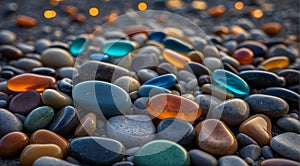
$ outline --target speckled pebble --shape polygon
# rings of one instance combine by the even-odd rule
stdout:
[[[220,158],[219,157],[218,164],[220,166],[248,166],[248,165],[244,160],[237,156],[231,155],[227,155],[229,156],[224,156]]]
[[[1,137],[8,133],[15,131],[22,131],[23,129],[23,123],[13,114],[7,110],[5,109],[0,109],[0,137]]]
[[[250,145],[243,147],[240,151],[240,155],[245,159],[249,157],[250,158],[255,161],[258,159],[261,154],[261,148],[257,145]]]

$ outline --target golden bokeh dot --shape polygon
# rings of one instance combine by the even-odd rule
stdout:
[[[89,14],[92,16],[96,16],[100,13],[99,12],[98,8],[93,7],[89,9]]]
[[[251,14],[253,17],[258,19],[262,17],[263,15],[263,11],[259,9],[257,9],[252,12],[251,13]]]
[[[52,10],[45,10],[44,13],[44,17],[48,19],[50,19],[56,17],[56,11]]]
[[[243,2],[239,1],[234,4],[236,10],[241,10],[245,7],[244,6]]]
[[[207,6],[206,2],[202,1],[193,1],[191,4],[191,6],[195,9],[199,10],[203,10],[207,8]]]
[[[147,10],[147,4],[144,2],[140,2],[138,5],[138,10],[143,11]]]

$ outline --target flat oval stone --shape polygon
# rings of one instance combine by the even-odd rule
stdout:
[[[244,160],[237,156],[233,155],[226,155],[228,156],[224,156],[220,158],[219,158],[218,162],[219,166],[248,166],[248,165]]]
[[[43,105],[42,104],[41,96],[40,95],[37,91],[33,90],[31,90],[24,92],[20,93],[14,97],[12,99],[9,105],[9,110],[14,113],[18,113],[24,115],[26,115],[31,111],[39,106]]]
[[[297,93],[285,88],[275,87],[269,87],[271,88],[266,88],[263,92],[264,94],[278,97],[285,100],[291,107],[298,108],[300,104],[300,95]]]
[[[126,147],[134,147],[143,145],[146,143],[155,139],[155,136],[156,130],[154,125],[149,117],[144,115],[129,115],[125,116],[116,116],[109,119],[108,120],[106,125],[106,129],[108,137],[119,141]]]
[[[219,155],[227,155],[235,153],[238,147],[237,141],[234,135],[230,129],[223,122],[216,119],[206,119],[198,124],[196,127],[197,136],[196,141],[199,147],[203,150],[210,153],[210,154]]]
[[[162,54],[164,59],[170,63],[171,64],[178,68],[184,68],[184,66],[190,62],[192,61],[187,57],[186,57],[183,55],[172,50],[168,49],[164,49],[163,54]]]
[[[3,157],[11,157],[19,154],[28,143],[29,141],[29,139],[27,135],[21,132],[10,132],[2,137],[0,141],[0,156]]]
[[[37,40],[34,45],[35,49],[36,52],[40,54],[45,50],[51,45],[51,41],[50,41],[46,39],[42,38],[42,39]]]
[[[228,91],[223,87],[218,86],[210,84],[203,84],[201,88],[202,92],[206,93],[207,94],[211,94],[211,95],[219,98],[223,100],[227,99],[231,99],[235,97],[234,96],[231,92]]]
[[[265,114],[272,118],[276,118],[281,117],[286,114],[289,110],[289,106],[287,102],[280,98],[273,96],[261,94],[254,94],[249,96],[244,100],[248,103],[249,107],[250,105],[250,110],[256,113],[260,113]]]
[[[253,116],[252,116],[246,120],[240,125],[239,130],[240,132],[245,134],[249,136],[255,140],[259,145],[268,145],[272,137],[271,128],[272,130],[272,125],[270,119],[266,116],[262,114],[257,114]]]
[[[133,36],[137,34],[143,33],[147,35],[149,34],[147,33],[149,33],[151,29],[149,27],[142,25],[131,25],[129,26],[128,26],[124,28],[124,32],[129,36]]]
[[[111,165],[116,162],[122,160],[123,157],[122,153],[124,152],[124,146],[119,142],[115,140],[109,138],[97,137],[81,137],[83,138],[78,138],[73,140],[70,144],[70,153],[77,159],[91,165]]]
[[[16,131],[22,131],[23,129],[23,123],[12,113],[5,109],[0,108],[0,137],[1,137],[11,132]]]
[[[16,40],[16,36],[15,33],[11,32],[13,31],[5,30],[1,30],[0,33],[0,44],[8,44],[12,43]]]
[[[167,37],[163,39],[163,43],[166,49],[167,48],[175,51],[182,52],[190,52],[193,48],[190,44],[184,41],[180,40],[176,38],[171,37]]]
[[[275,45],[270,48],[268,52],[268,58],[279,56],[284,56],[288,57],[288,58],[291,62],[295,62],[297,57],[298,55],[299,57],[299,53],[296,51],[295,50],[297,49],[290,49],[293,47],[286,47],[285,45],[281,44],[277,45]]]
[[[292,132],[294,132],[300,134],[300,121],[292,117],[284,116],[286,117],[283,117],[277,120],[276,123],[279,127],[285,131]]]
[[[191,165],[204,166],[217,166],[218,162],[216,158],[208,153],[205,152],[201,150],[197,149],[193,149],[188,152],[190,157],[191,163]]]
[[[150,85],[157,86],[168,89],[169,88],[173,86],[177,81],[177,79],[175,75],[173,74],[164,74],[166,75],[162,75],[158,77],[152,78],[154,79],[149,80],[142,85]]]
[[[63,153],[59,146],[58,146],[54,144],[33,144],[26,146],[22,152],[20,158],[20,162],[22,166],[31,166],[35,160],[43,156],[49,156],[61,159],[63,158]]]
[[[285,86],[285,79],[282,77],[280,77],[273,73],[265,71],[254,70],[250,70],[248,71],[243,71],[239,73],[239,75],[242,79],[246,81],[248,85],[253,88],[265,88],[273,86],[278,86],[280,87]],[[260,81],[263,80],[265,81]]]
[[[271,158],[273,159],[268,159],[261,162],[260,165],[263,166],[298,166],[300,165],[299,162],[298,162],[291,160],[280,158]]]
[[[147,81],[156,77],[158,77],[157,71],[156,73],[155,71],[148,69],[142,69],[138,71],[137,74],[138,77],[141,83],[143,83]]]
[[[65,94],[61,92],[57,91],[53,89],[48,89],[44,91],[42,96],[42,100],[44,104],[56,109],[58,109],[68,105],[73,105],[73,103],[72,98]]]
[[[252,52],[253,51],[247,48],[241,48],[237,50],[233,53],[233,58],[234,58],[239,61],[240,64],[243,65],[251,64],[254,58],[254,53]]]
[[[142,85],[138,90],[138,92],[139,96],[144,97],[149,97],[154,96],[158,94],[171,93],[171,91],[165,88],[163,88],[158,86],[150,85]]]
[[[110,40],[112,41],[107,41],[103,43],[102,48],[103,53],[110,56],[115,57],[122,57],[126,55],[130,52],[132,52],[135,48],[134,44],[132,42],[124,40]]]
[[[150,142],[146,144],[135,154],[134,159],[134,164],[138,166],[149,166],[153,165],[162,166],[168,165],[179,166],[188,166],[190,162],[190,159],[188,154],[184,148],[177,144],[173,142],[165,140],[156,140]]]
[[[128,93],[119,87],[110,83],[105,82],[101,81],[86,81],[78,84],[74,86],[73,93],[73,98],[75,105],[79,107],[83,110],[89,111],[97,113],[102,113],[103,115],[108,117],[118,115],[121,113],[125,114],[129,111],[132,104]],[[100,91],[102,93],[96,93]]]
[[[238,76],[228,71],[220,69],[216,69],[212,74],[212,79],[218,83],[220,85],[224,87],[228,90],[236,97],[243,98],[249,95],[250,91],[250,89],[247,83],[242,79]]]
[[[140,83],[135,79],[131,77],[127,76],[123,76],[115,80],[113,84],[118,86],[125,90],[125,91],[130,93],[131,92],[138,90],[139,86],[140,88]]]
[[[54,69],[47,67],[36,67],[38,68],[33,68],[31,71],[31,73],[50,76],[55,76],[56,72]]]
[[[11,59],[16,59],[24,57],[24,55],[21,50],[16,47],[15,47],[11,45],[1,45],[0,48],[0,54],[5,57]]]
[[[78,166],[77,164],[73,164],[61,159],[59,159],[54,157],[44,156],[45,157],[41,157],[34,161],[33,166],[45,166],[43,165],[52,166]]]
[[[103,54],[97,53],[93,54],[91,54],[90,59],[93,60],[107,62],[109,61],[109,56]]]
[[[266,60],[261,63],[260,65],[265,68],[265,69],[269,71],[273,69],[278,69],[278,68],[282,69],[286,68],[289,64],[290,61],[289,60],[286,56],[276,56],[278,57],[273,57]]]
[[[44,128],[48,126],[52,120],[54,116],[54,112],[53,108],[52,108],[48,106],[42,106],[35,109],[28,114],[24,122],[24,126],[27,131],[32,132],[36,131],[36,130]]]
[[[67,51],[63,49],[57,48],[48,48],[50,49],[46,49],[41,55],[42,61],[46,66],[51,66],[56,68],[68,66],[73,66],[74,64],[74,59],[71,54]]]
[[[223,102],[218,105],[208,114],[207,118],[213,118],[222,120],[223,122],[229,126],[235,126],[240,125],[246,118],[247,120],[250,110],[248,104],[244,101],[240,99],[230,99]]]
[[[78,74],[78,72],[76,68],[72,67],[63,67],[59,69],[58,68],[57,73],[60,78],[68,78],[72,79],[73,77],[74,76]]]
[[[52,77],[48,76],[44,76],[35,74],[34,74],[27,73],[23,74],[15,76],[7,81],[7,88],[12,91],[18,92],[22,92],[30,90],[43,91],[48,88],[51,87],[56,84],[56,80]]]
[[[88,46],[89,42],[88,38],[83,37],[79,37],[74,40],[72,42],[69,48],[70,53],[74,56],[78,56],[78,55],[86,50]]]
[[[15,67],[28,71],[32,70],[34,68],[43,66],[41,65],[43,64],[39,61],[34,59],[26,58],[21,58],[17,60],[14,65]]]
[[[220,100],[220,99],[211,95],[205,94],[201,94],[197,96],[196,95],[195,101],[198,103],[202,110],[202,115],[200,116],[206,117],[209,112],[210,111],[216,106],[223,101]]]
[[[193,72],[196,77],[200,77],[202,75],[207,74],[205,75],[210,75],[211,73],[211,71],[205,66],[199,63],[193,62],[191,62],[187,64],[184,68],[186,71],[190,71],[192,74]]]
[[[96,128],[97,128],[96,123],[97,118],[95,114],[94,113],[90,113],[86,115],[81,119],[80,118],[80,122],[75,130],[74,136],[75,135],[77,137],[81,137],[91,135],[95,132]]]
[[[265,56],[266,53],[268,49],[267,48],[264,44],[257,41],[253,41],[249,40],[247,41],[245,41],[239,44],[238,47],[239,48],[247,48],[251,50],[254,54],[255,57],[260,56]]]
[[[278,76],[284,77],[286,81],[286,83],[289,87],[291,85],[295,85],[299,84],[300,80],[300,71],[292,69],[286,69],[282,70],[278,72]]]
[[[300,147],[299,145],[300,135],[295,133],[289,132],[288,132],[276,136],[271,139],[270,145],[272,149],[281,155],[287,158],[300,162]]]
[[[183,97],[171,94],[160,94],[150,98],[148,102],[146,107],[148,112],[152,115],[160,119],[173,118],[177,118],[186,121],[193,121],[199,118],[202,112],[202,111],[198,104],[190,100]]]
[[[162,42],[163,40],[166,36],[165,32],[161,31],[151,31],[148,36],[149,41],[150,40],[153,40],[158,42]]]

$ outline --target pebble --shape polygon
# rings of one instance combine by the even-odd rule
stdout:
[[[19,43],[15,46],[18,48],[25,54],[33,53],[34,51],[34,46],[30,44],[24,43]]]
[[[226,125],[231,126],[236,126],[240,125],[243,121],[247,119],[250,111],[248,104],[244,101],[240,99],[229,99],[219,104],[215,107],[212,110],[208,115],[207,118],[211,118],[218,119],[222,120]]]
[[[268,95],[260,94],[254,94],[249,96],[244,100],[248,103],[249,107],[250,105],[250,110],[256,113],[260,113],[265,114],[270,117],[272,118],[276,118],[281,117],[287,114],[289,110],[289,106],[287,102],[282,99],[278,97]]]
[[[56,90],[52,89],[47,89],[43,92],[42,96],[42,100],[44,104],[51,107],[55,109],[58,109],[68,105],[73,105],[73,103],[72,98],[65,94]]]
[[[276,121],[276,123],[279,127],[285,131],[290,132],[294,132],[300,134],[300,121],[294,118],[286,116],[285,116],[281,118]]]
[[[0,44],[9,44],[13,43],[16,39],[16,37],[15,33],[11,32],[13,31],[5,30],[1,30],[0,33]]]
[[[135,79],[131,77],[127,76],[123,76],[115,80],[113,84],[118,86],[122,88],[124,90],[129,93],[135,91],[139,89],[140,85],[140,83]]]
[[[1,137],[11,132],[18,131],[22,131],[23,129],[23,123],[12,113],[5,109],[0,108],[0,137]]]
[[[142,85],[138,90],[138,92],[139,96],[144,97],[151,97],[156,95],[159,94],[171,93],[171,91],[165,88],[159,87],[160,86],[148,85]]]
[[[179,53],[169,49],[164,49],[162,54],[164,59],[171,64],[180,69],[184,68],[184,66],[188,63],[192,61],[187,57],[186,57],[183,55]]]
[[[208,153],[205,152],[201,150],[197,149],[193,149],[188,152],[190,157],[191,163],[191,165],[198,166],[217,166],[218,162],[216,158]]]
[[[256,145],[248,145],[244,147],[240,150],[240,155],[245,159],[249,157],[250,158],[255,161],[259,159],[257,158],[259,158],[261,154],[261,150],[260,146]]]
[[[16,17],[16,24],[20,27],[28,28],[32,28],[36,26],[37,24],[37,20],[35,18],[28,16],[22,15],[20,15]]]
[[[173,74],[167,74],[163,75],[153,78],[150,80],[149,80],[142,85],[150,85],[157,86],[168,89],[169,88],[173,86],[177,81],[177,79],[175,75]]]
[[[24,55],[22,51],[16,47],[11,45],[1,45],[0,47],[0,51],[1,55],[9,59],[18,59],[24,57]]]
[[[206,75],[210,75],[211,73],[211,71],[205,66],[199,63],[193,62],[191,62],[187,64],[184,68],[184,70],[188,71],[192,73],[195,73],[193,74],[197,77],[201,77],[200,76],[205,74]]]
[[[214,17],[219,17],[223,15],[226,11],[226,7],[223,5],[216,5],[218,6],[214,6],[208,9],[208,11],[207,11],[209,16]]]
[[[129,41],[123,40],[110,40],[105,42],[104,42],[102,46],[102,50],[104,54],[114,57],[121,57],[125,56],[130,52],[132,52],[135,48],[135,44]]]
[[[289,62],[294,62],[296,61],[296,57],[299,56],[299,53],[295,52],[297,51],[294,51],[288,47],[284,46],[286,45],[279,44],[279,45],[272,46],[269,50],[268,52],[268,56],[267,57],[269,58],[279,56],[284,56],[289,57],[287,58],[291,61]]]
[[[221,69],[222,67],[222,63],[220,59],[218,58],[212,57],[208,57],[204,59],[203,64],[211,71],[213,71],[217,69]]]
[[[52,108],[48,106],[41,106],[31,111],[27,116],[24,122],[24,126],[27,131],[32,132],[33,132],[39,129],[45,128],[49,125],[52,120],[54,116],[54,112],[53,108]]]
[[[44,51],[43,51],[41,55],[41,59],[44,65],[53,67],[57,68],[61,67],[72,66],[74,65],[74,59],[71,54],[67,51],[63,49],[59,48],[49,48]]]
[[[157,70],[156,70],[158,74],[162,75],[170,73],[176,75],[177,75],[177,71],[175,67],[169,63],[163,62],[165,63],[161,63],[157,68]]]
[[[255,57],[259,57],[267,55],[266,54],[268,49],[267,48],[264,44],[257,41],[252,40],[248,40],[246,41],[245,41],[241,43],[239,43],[238,48],[247,48],[251,50],[254,54]]]
[[[28,143],[29,141],[29,139],[27,135],[21,132],[10,132],[2,137],[0,141],[0,156],[3,157],[11,157],[19,154]]]
[[[113,166],[134,166],[134,163],[130,161],[119,161],[121,162],[117,162],[112,165]]]
[[[73,77],[74,76],[78,74],[78,72],[76,68],[72,67],[63,67],[57,70],[57,74],[62,78],[68,78],[72,79]]]
[[[56,80],[53,77],[40,75],[36,74],[26,73],[25,74],[21,74],[13,77],[7,81],[7,88],[12,91],[17,92],[24,92],[30,90],[43,91],[48,88],[53,86],[56,84]]]
[[[218,164],[220,166],[248,166],[248,165],[244,160],[237,156],[233,155],[226,155],[228,156],[224,156],[220,158],[219,157]]]
[[[239,61],[232,57],[226,55],[221,57],[223,63],[227,63],[231,65],[234,69],[238,69],[240,66],[241,65]]]
[[[300,81],[300,71],[292,69],[284,69],[278,72],[278,76],[284,77],[286,81],[286,85],[290,86],[291,85],[297,85]]]
[[[9,102],[10,101],[10,97],[5,93],[0,91],[0,100],[5,100],[3,101]]]
[[[148,69],[142,69],[138,71],[137,74],[138,78],[139,78],[141,83],[143,83],[151,79],[158,77],[158,75],[155,71]]]
[[[163,40],[166,36],[165,32],[161,31],[151,31],[148,36],[149,41],[150,40],[153,40],[158,42],[162,42]]]
[[[48,48],[51,44],[52,43],[48,40],[43,38],[41,39],[39,39],[34,43],[35,51],[36,52],[39,54],[40,54]]]
[[[52,166],[78,166],[78,165],[70,163],[64,160],[53,157],[45,156],[43,157],[41,157],[35,160],[33,164],[33,166],[45,166],[43,165]]]
[[[196,79],[195,75],[192,73],[186,70],[180,70],[178,73],[178,79],[183,81],[188,82],[191,80]]]
[[[223,102],[220,99],[211,95],[205,94],[201,94],[197,96],[196,95],[195,101],[198,103],[202,110],[202,115],[200,116],[205,117],[206,117],[212,109],[220,103]]]
[[[72,82],[72,80],[68,78],[63,78],[65,79],[60,80],[58,83],[57,87],[59,91],[64,93],[65,94],[69,95],[70,97],[72,94],[73,87]]]
[[[202,85],[201,89],[204,94],[211,94],[213,96],[218,97],[218,98],[223,100],[227,99],[231,99],[234,98],[234,95],[230,92],[225,89],[225,88],[218,86],[210,84],[206,84]]]
[[[204,55],[199,51],[192,51],[188,53],[188,57],[194,62],[202,63],[203,59],[204,59]]]
[[[289,64],[290,63],[289,59],[285,56],[275,56],[277,57],[272,57],[262,62],[260,65],[265,68],[265,69],[269,71],[275,69],[282,69],[286,68]]]
[[[241,65],[245,65],[250,64],[252,63],[254,58],[254,54],[250,49],[246,48],[240,48],[234,52],[232,56],[237,60],[238,60]]]
[[[286,101],[289,105],[290,106],[295,108],[299,108],[300,102],[300,96],[299,94],[288,89],[277,87],[269,87],[271,88],[266,88],[263,92],[263,94],[274,96],[278,97]]]
[[[253,139],[260,145],[268,145],[272,137],[271,128],[272,130],[272,125],[270,120],[266,115],[260,114],[256,114],[247,119],[240,125],[239,130],[240,133],[243,133],[247,135]]]
[[[88,38],[82,37],[77,37],[77,38],[73,40],[69,48],[70,53],[74,56],[76,57],[77,56],[81,53],[85,51],[87,49],[89,42]]]
[[[17,60],[14,65],[16,67],[22,69],[26,71],[30,71],[34,68],[41,67],[42,65],[43,64],[39,61],[34,59],[28,58],[21,58]]]
[[[22,114],[23,115],[27,115],[31,111],[36,108],[42,105],[41,95],[36,91],[34,90],[30,90],[25,92],[20,93],[13,97],[9,104],[9,110],[14,113]]]
[[[135,154],[134,159],[134,164],[138,166],[149,166],[153,165],[160,166],[170,165],[177,166],[189,165],[190,161],[189,155],[185,149],[179,145],[173,142],[166,140],[156,140],[154,141],[148,142],[148,143],[141,147],[141,149]]]
[[[106,126],[107,135],[111,138],[119,141],[126,147],[134,147],[143,145],[146,143],[155,139],[155,136],[156,130],[154,125],[149,117],[144,115],[129,115],[125,116],[115,116],[109,119],[108,120]]]
[[[280,32],[282,28],[281,29],[281,24],[277,22],[268,22],[262,25],[262,30],[269,35],[276,35]]]
[[[90,165],[111,165],[116,162],[122,160],[123,157],[122,152],[123,154],[125,148],[124,147],[121,143],[115,140],[109,138],[97,137],[81,137],[83,138],[78,138],[73,140],[70,144],[70,148],[69,149],[71,154],[77,159]]]
[[[289,132],[287,132],[273,137],[270,143],[271,148],[278,153],[284,157],[300,162],[300,149],[299,145],[300,135],[295,133]]]
[[[92,135],[96,130],[97,128],[97,123],[96,125],[97,118],[95,114],[93,113],[89,113],[87,114],[81,119],[76,128],[74,134],[76,137],[80,137]]]
[[[270,146],[265,146],[263,147],[262,148],[262,157],[264,157],[266,159],[274,158],[274,155],[272,150]]]
[[[199,147],[203,150],[210,153],[210,154],[219,155],[227,155],[234,154],[236,151],[238,147],[237,141],[231,130],[226,126],[226,124],[219,120],[215,119],[206,119],[198,124],[196,127],[197,136],[196,141]]]
[[[146,26],[142,25],[130,25],[132,26],[128,26],[124,28],[124,31],[127,35],[132,36],[133,36],[137,34],[143,33],[147,35],[150,33],[150,28]]]
[[[159,65],[159,61],[158,56],[154,53],[138,53],[134,55],[132,61],[132,70],[136,72],[137,72],[141,69],[143,69],[149,67],[157,66]]]
[[[23,149],[23,150],[20,157],[20,164],[23,166],[31,166],[34,162],[37,159],[43,156],[49,156],[61,159],[63,158],[63,153],[59,146],[54,144],[31,144],[27,146]]]
[[[165,48],[173,50],[179,52],[185,52],[183,53],[189,52],[191,51],[193,47],[188,43],[186,42],[173,37],[166,37],[163,39],[163,43],[165,47]]]
[[[260,165],[263,166],[298,166],[300,165],[299,162],[298,162],[291,160],[280,158],[271,158],[273,159],[268,159],[261,162]]]
[[[53,76],[55,76],[56,72],[54,69],[47,67],[36,67],[38,68],[33,68],[31,71],[31,73],[42,75]]]
[[[257,145],[256,141],[255,141],[247,135],[242,133],[239,133],[236,137],[237,139],[239,148],[243,148],[244,147],[252,144]]]

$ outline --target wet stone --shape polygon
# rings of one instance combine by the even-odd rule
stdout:
[[[186,57],[183,55],[179,53],[169,49],[165,49],[163,52],[163,56],[165,60],[169,62],[171,64],[178,68],[184,68],[184,66],[188,63],[192,61],[187,57]]]
[[[213,57],[208,57],[204,59],[203,64],[209,69],[211,70],[209,71],[213,71],[217,69],[221,69],[223,68],[222,66],[222,62],[219,58]]]
[[[73,103],[72,98],[65,94],[61,92],[57,91],[53,89],[48,89],[44,91],[42,95],[42,100],[44,104],[51,107],[55,109],[58,109],[68,105],[73,105]]]
[[[289,59],[285,56],[275,56],[277,57],[273,57],[266,60],[261,63],[260,65],[265,68],[265,69],[269,71],[273,69],[278,69],[278,68],[282,69],[286,68],[289,64]]]
[[[195,149],[188,151],[190,157],[191,163],[191,165],[204,166],[217,166],[218,162],[215,157],[201,150]]]
[[[62,78],[68,78],[72,79],[73,77],[74,76],[78,74],[78,72],[76,68],[72,67],[63,67],[57,70],[57,74]]]
[[[24,74],[25,72],[25,71],[19,68],[12,66],[7,65],[3,65],[2,68],[2,72],[5,71],[11,71],[15,74]]]
[[[138,90],[140,86],[140,83],[135,79],[131,77],[127,76],[123,76],[115,80],[113,84],[118,86],[125,90],[125,91],[130,93],[131,92]]]
[[[262,30],[268,34],[269,35],[277,35],[281,30],[281,24],[277,22],[268,22],[264,24],[263,23]]]
[[[253,51],[255,57],[260,56],[265,56],[267,52],[267,47],[263,44],[257,41],[247,40],[249,41],[245,41],[239,44],[238,47],[239,48],[247,48],[251,50],[252,50],[252,53]]]
[[[42,38],[42,39],[37,40],[34,45],[35,49],[35,53],[36,52],[40,54],[45,50],[51,45],[51,42],[49,40],[45,39]]]
[[[268,53],[268,57],[271,58],[271,57],[284,56],[288,57],[288,58],[291,62],[295,62],[296,61],[296,57],[297,57],[299,53],[297,53],[297,52],[293,50],[288,47],[284,46],[286,45],[278,44],[280,45],[276,45],[270,48]]]
[[[263,94],[274,96],[278,97],[285,100],[289,105],[290,106],[295,108],[299,108],[300,102],[300,95],[290,90],[284,88],[276,87],[269,87],[271,88],[266,88],[263,92]]]
[[[20,93],[14,97],[12,99],[9,105],[9,110],[14,113],[18,113],[24,115],[26,115],[31,111],[39,106],[43,105],[42,104],[41,96],[40,95],[37,91],[33,90],[31,90],[24,92]]]
[[[243,65],[251,64],[254,58],[254,54],[250,49],[246,48],[241,48],[237,50],[233,53],[233,58],[234,58],[239,61],[240,64]]]
[[[248,166],[248,165],[244,160],[237,156],[231,155],[226,155],[228,156],[224,156],[220,158],[219,157],[218,164],[220,166]]]
[[[34,18],[29,16],[23,15],[18,15],[16,18],[16,24],[20,27],[28,28],[32,28],[36,26],[37,24],[37,20]]]
[[[133,71],[137,72],[141,69],[154,66],[158,66],[159,64],[159,60],[157,55],[153,53],[137,53],[137,54],[133,56],[132,65],[132,67]]]
[[[72,95],[72,88],[73,90],[72,80],[68,78],[65,78],[59,81],[57,86],[58,90],[68,95]]]
[[[47,106],[41,106],[31,111],[27,116],[24,122],[24,126],[27,131],[32,132],[33,132],[39,129],[45,128],[49,125],[52,120],[54,116],[54,111],[51,107]]]
[[[258,159],[261,154],[261,148],[257,145],[250,145],[243,147],[240,151],[240,155],[245,159],[249,157],[250,158],[255,161]]]
[[[220,99],[210,95],[205,94],[201,94],[197,96],[196,95],[195,101],[198,103],[202,110],[202,116],[205,117],[206,117],[210,110],[211,110],[220,103],[223,102]]]
[[[132,42],[124,40],[115,40],[117,41],[112,40],[110,41],[106,41],[102,46],[102,50],[104,54],[114,57],[121,57],[125,56],[130,52],[132,52],[135,48],[134,44]]]
[[[286,116],[285,116],[281,118],[276,121],[276,123],[279,127],[285,131],[290,132],[294,132],[300,134],[300,121],[294,118]]]
[[[78,166],[78,165],[70,163],[64,160],[53,157],[45,156],[43,157],[41,157],[34,161],[33,166],[41,166],[45,165],[50,166]]]
[[[51,66],[56,68],[68,66],[73,66],[74,64],[74,59],[71,54],[67,51],[63,49],[59,48],[48,48],[50,49],[46,49],[41,55],[42,60],[43,64],[47,66]]]
[[[29,44],[23,43],[19,43],[15,46],[18,48],[25,54],[32,53],[34,52],[34,46]]]
[[[238,142],[239,148],[241,148],[252,144],[257,145],[256,141],[255,141],[251,138],[245,134],[241,133],[239,133],[236,137]]]
[[[103,54],[95,53],[96,54],[91,54],[90,59],[93,60],[107,62],[109,61],[109,56]]]
[[[270,146],[265,146],[263,147],[262,148],[262,155],[265,159],[274,158],[273,152]]]
[[[18,155],[28,143],[29,141],[29,139],[27,135],[21,132],[10,132],[2,137],[0,141],[0,156],[3,157],[10,157]]]
[[[278,76],[280,76],[285,78],[287,86],[288,85],[295,85],[299,83],[300,81],[300,71],[292,69],[283,69],[285,70],[280,70],[282,71],[278,72]]]
[[[23,129],[23,123],[13,114],[7,110],[5,109],[0,109],[0,137],[1,137],[11,132],[16,131],[22,131]]]
[[[163,39],[163,43],[165,47],[166,48],[179,52],[190,52],[192,50],[192,46],[188,43],[184,41],[182,41],[176,38],[171,37],[167,37]]]
[[[238,69],[241,65],[239,61],[232,57],[226,55],[222,57],[221,58],[223,63],[227,63],[231,65],[234,69]]]
[[[163,40],[166,36],[165,32],[161,31],[151,31],[148,36],[149,41],[150,40],[153,40],[158,42],[162,42]]]
[[[33,68],[31,71],[31,73],[50,76],[55,76],[56,72],[54,69],[46,67],[36,67],[38,68]]]
[[[175,75],[171,74],[164,74],[166,75],[162,75],[158,77],[152,78],[154,79],[149,80],[142,85],[150,85],[157,86],[168,89],[169,88],[173,86],[177,81],[177,79]]]
[[[85,51],[86,50],[89,43],[89,42],[88,38],[83,37],[79,37],[74,40],[72,42],[69,48],[70,53],[74,56],[76,57],[77,56],[81,53]]]
[[[16,59],[24,57],[24,55],[21,50],[13,46],[9,45],[1,45],[0,47],[0,51],[1,55],[9,59]]]
[[[26,71],[29,71],[33,69],[34,68],[41,67],[42,65],[42,63],[36,60],[28,58],[20,58],[22,59],[18,59],[15,63],[14,66],[16,66],[18,68],[22,69]]]

